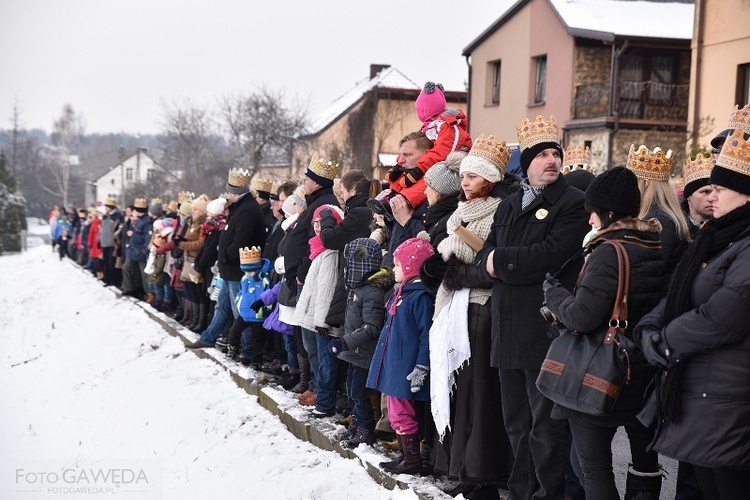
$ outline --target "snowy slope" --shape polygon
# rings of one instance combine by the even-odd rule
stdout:
[[[281,422],[231,381],[225,372],[212,361],[200,359],[186,350],[178,339],[170,336],[135,304],[118,298],[68,261],[60,262],[47,246],[30,236],[28,253],[0,256],[0,330],[5,341],[0,357],[0,460],[0,498],[183,498],[301,498],[414,499],[414,491],[390,491],[375,482],[355,460],[348,460],[295,438]],[[107,481],[92,482],[91,471],[114,471]],[[139,482],[127,478],[128,470],[144,474]]]

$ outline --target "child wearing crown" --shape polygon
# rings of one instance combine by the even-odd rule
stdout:
[[[426,201],[426,197],[424,193],[425,185],[423,177],[426,171],[435,164],[445,160],[451,151],[461,151],[468,152],[473,144],[467,129],[467,118],[463,111],[447,108],[443,85],[431,82],[427,82],[417,98],[415,104],[416,113],[418,118],[423,125],[421,130],[433,144],[432,148],[422,155],[419,159],[417,167],[407,168],[400,165],[391,170],[387,175],[387,179],[391,184],[392,196],[401,195],[406,199],[411,207],[415,209]],[[385,202],[380,205],[388,213]]]
[[[230,329],[227,350],[227,354],[230,359],[236,359],[245,365],[249,365],[256,369],[260,369],[262,362],[262,352],[251,352],[251,339],[261,327],[270,309],[264,305],[260,299],[262,293],[271,287],[270,273],[273,267],[268,259],[261,259],[261,248],[256,246],[250,248],[244,247],[239,250],[241,270],[245,273],[241,280],[239,290],[235,300],[239,315],[234,321]]]

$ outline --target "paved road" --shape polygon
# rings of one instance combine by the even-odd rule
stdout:
[[[625,431],[621,428],[617,433],[613,442],[613,461],[616,479],[619,491],[624,497],[626,474],[630,458],[630,451],[629,444]],[[661,500],[673,500],[675,497],[675,489],[678,465],[676,461],[666,457],[660,457],[660,461],[665,471],[665,480],[662,485]]]

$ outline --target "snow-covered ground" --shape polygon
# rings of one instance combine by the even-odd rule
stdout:
[[[41,498],[148,498],[191,499],[220,498],[309,499],[416,499],[412,490],[388,490],[373,480],[359,463],[295,438],[279,420],[230,380],[226,372],[213,361],[198,358],[148,316],[139,306],[116,296],[66,259],[63,263],[34,233],[47,230],[31,227],[27,253],[0,256],[0,329],[4,343],[0,358],[0,465],[0,498],[36,499]]]

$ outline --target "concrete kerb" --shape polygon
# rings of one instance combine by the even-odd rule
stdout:
[[[384,471],[377,466],[365,460],[333,439],[323,431],[330,431],[333,424],[327,421],[316,421],[315,425],[297,418],[280,405],[274,398],[270,387],[263,387],[268,382],[264,375],[255,373],[252,369],[238,369],[235,363],[228,364],[223,355],[217,358],[210,350],[190,349],[198,357],[211,360],[224,369],[235,383],[249,394],[257,396],[259,404],[278,417],[281,421],[294,436],[327,451],[334,451],[345,458],[357,460],[360,464],[376,482],[391,490],[398,488],[403,490],[410,489],[422,500],[433,500],[441,498],[451,498],[436,486],[428,491],[422,491],[422,484],[410,484]],[[169,334],[180,339],[185,344],[195,341],[183,332],[184,328],[172,319],[155,310],[144,302],[131,300],[141,308]],[[125,298],[119,291],[112,290],[118,298]],[[243,377],[239,371],[245,371],[251,376]],[[383,459],[391,458],[383,455]]]

